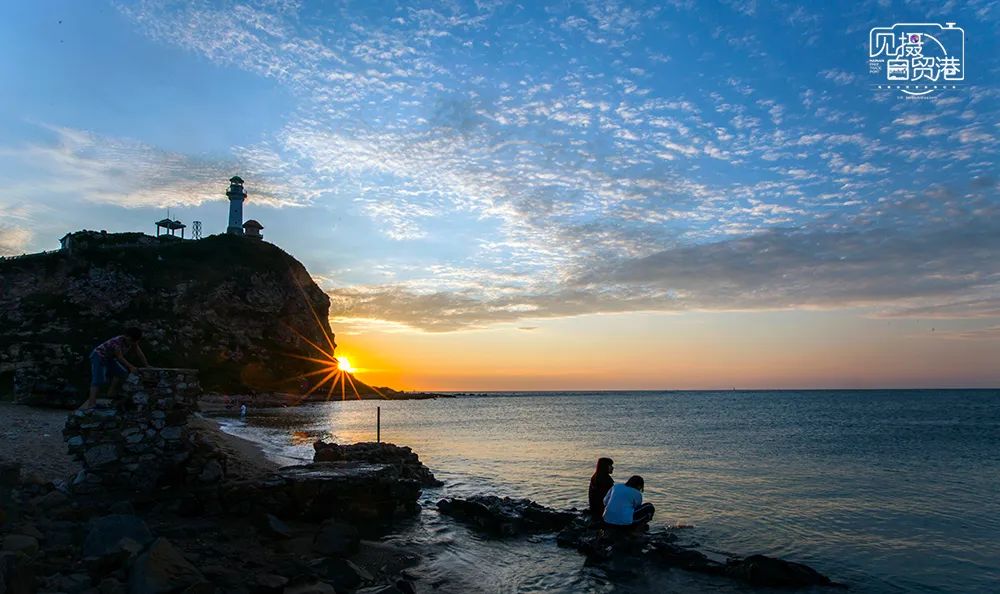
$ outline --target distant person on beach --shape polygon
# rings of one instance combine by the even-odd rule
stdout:
[[[133,352],[144,368],[150,365],[139,345],[142,335],[141,330],[133,327],[126,330],[124,334],[117,336],[106,341],[96,347],[90,356],[91,366],[91,381],[89,397],[81,406],[80,410],[95,407],[98,394],[101,387],[110,384],[108,390],[108,398],[113,399],[116,395],[121,382],[130,373],[134,373],[137,368],[124,357],[127,352]]]
[[[611,476],[614,462],[611,458],[603,457],[598,459],[595,471],[590,480],[588,495],[589,499],[589,507],[592,520],[599,521],[603,516],[605,509],[604,499],[607,494],[615,483]]]
[[[640,476],[634,475],[624,484],[615,484],[607,494],[603,502],[605,506],[604,516],[604,522],[609,525],[623,527],[644,525],[650,522],[654,514],[654,508],[652,504],[642,502],[642,493],[644,489],[644,479]]]

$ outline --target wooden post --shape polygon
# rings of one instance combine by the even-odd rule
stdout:
[[[381,443],[380,436],[380,406],[378,406],[377,409],[377,443]]]

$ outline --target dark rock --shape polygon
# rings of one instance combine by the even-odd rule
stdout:
[[[753,555],[740,560],[732,560],[726,564],[724,571],[725,575],[742,580],[754,586],[763,587],[790,588],[802,588],[814,586],[828,586],[832,584],[830,579],[805,565],[760,555]]]
[[[40,509],[47,510],[67,504],[70,500],[64,493],[54,490],[46,494],[32,499],[31,503]]]
[[[313,549],[316,553],[328,556],[343,556],[357,553],[360,542],[360,537],[356,527],[338,520],[329,520],[323,523],[313,542]]]
[[[353,590],[357,588],[363,583],[371,582],[375,579],[369,572],[347,559],[331,557],[319,560],[310,564],[309,569],[317,575],[322,577],[338,590]]]
[[[219,497],[231,512],[243,514],[272,513],[283,519],[295,519],[318,523],[330,518],[341,518],[352,522],[374,536],[403,517],[415,514],[419,509],[417,503],[420,493],[420,484],[415,480],[402,478],[395,466],[353,462],[329,462],[283,468],[265,479],[224,483],[219,492]]]
[[[2,551],[16,553],[31,557],[38,553],[39,548],[39,544],[37,539],[31,536],[20,534],[8,534],[3,538]]]
[[[258,529],[264,534],[273,538],[287,539],[292,537],[291,530],[287,524],[271,514],[267,513],[259,516],[258,523]]]
[[[128,590],[130,594],[163,594],[177,591],[205,581],[201,573],[165,538],[157,538],[136,560],[129,572]]]
[[[314,445],[314,462],[330,462],[357,461],[378,464],[389,464],[397,466],[402,477],[419,481],[421,485],[430,487],[439,486],[443,484],[435,478],[431,471],[420,461],[418,455],[408,447],[403,447],[388,443],[365,442],[346,445],[316,441]]]
[[[101,580],[97,587],[98,594],[126,594],[125,585],[115,577],[108,577]]]
[[[282,576],[274,574],[265,574],[256,575],[254,592],[258,594],[280,594],[289,581],[288,579]]]
[[[20,481],[21,469],[22,467],[20,463],[10,462],[0,462],[0,486],[9,487],[17,485]]]
[[[336,590],[333,586],[310,575],[295,576],[283,589],[284,594],[336,594]]]
[[[500,498],[492,495],[477,495],[467,499],[453,498],[440,500],[437,505],[440,512],[484,531],[498,535],[508,536],[527,533],[554,532],[565,528],[578,518],[578,513],[547,508],[527,499]]]
[[[33,594],[37,591],[37,587],[34,569],[29,559],[23,555],[14,552],[6,551],[0,553],[0,592],[7,594]]]
[[[143,520],[135,515],[112,514],[107,516],[94,519],[90,524],[88,532],[83,544],[83,557],[103,557],[116,554],[121,550],[121,541],[126,538],[130,539],[143,547],[153,541],[153,536]]]
[[[398,590],[403,594],[416,594],[415,588],[412,583],[406,580],[397,580],[395,585]]]

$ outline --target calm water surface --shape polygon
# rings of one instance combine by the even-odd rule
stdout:
[[[435,513],[433,503],[441,497],[485,493],[526,497],[554,507],[586,506],[587,483],[597,456],[614,457],[617,481],[639,473],[646,478],[645,498],[657,506],[656,524],[693,524],[687,536],[713,551],[743,555],[761,553],[807,563],[858,592],[1000,592],[1000,391],[884,391],[521,393],[406,402],[366,401],[335,402],[290,409],[252,410],[246,420],[226,419],[226,430],[263,444],[269,455],[287,464],[312,460],[312,442],[318,438],[340,442],[374,441],[375,407],[382,406],[382,439],[413,448],[446,486],[424,491],[424,512],[391,540],[418,545],[429,557],[418,570],[423,584],[440,583],[437,592],[491,591],[496,592],[747,592],[728,581],[667,570],[585,566],[581,555],[557,547],[551,537],[497,541],[483,539]]]

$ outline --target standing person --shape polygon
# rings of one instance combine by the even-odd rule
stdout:
[[[598,459],[595,471],[590,480],[588,495],[589,497],[589,507],[592,521],[600,521],[603,517],[605,506],[604,501],[605,497],[614,484],[614,480],[611,476],[614,462],[611,458],[603,457]]]
[[[605,506],[604,519],[605,523],[613,526],[626,527],[644,525],[651,521],[655,510],[652,504],[642,502],[642,492],[644,488],[644,479],[640,476],[634,475],[624,484],[615,484],[605,497],[604,502]]]
[[[89,397],[81,406],[81,410],[95,407],[99,390],[102,386],[110,384],[108,391],[108,398],[114,398],[121,382],[128,374],[136,371],[137,367],[129,362],[125,357],[126,352],[134,352],[143,367],[150,365],[139,345],[142,335],[141,329],[132,327],[127,329],[124,334],[117,336],[106,341],[96,347],[90,356],[91,366],[91,381]]]

